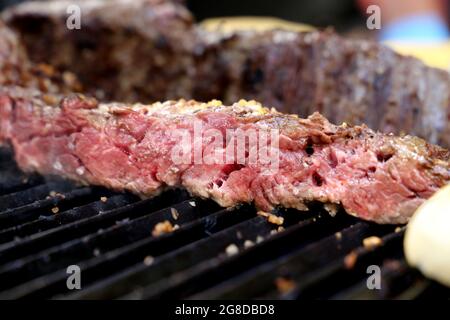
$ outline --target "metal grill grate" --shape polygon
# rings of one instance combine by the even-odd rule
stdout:
[[[449,290],[423,277],[407,267],[402,254],[403,230],[395,230],[395,226],[381,226],[360,221],[341,212],[333,219],[319,204],[313,205],[307,214],[289,210],[280,210],[278,214],[285,218],[284,231],[257,215],[252,207],[247,206],[231,211],[221,208],[213,202],[192,198],[183,191],[170,191],[155,199],[143,200],[128,194],[118,194],[101,188],[76,186],[66,181],[25,175],[16,168],[9,152],[3,149],[0,154],[0,299],[25,298],[91,299],[112,298],[201,298],[205,299],[222,298],[329,299],[354,298],[450,298]],[[69,291],[66,286],[66,268],[74,263],[82,269],[82,291]],[[382,290],[368,290],[366,284],[368,265],[380,265],[383,275]],[[172,232],[157,237],[151,236],[155,224],[166,220],[180,227]],[[362,247],[362,240],[369,236],[377,236],[383,238],[383,245],[373,250]],[[352,251],[358,257],[351,269],[345,261]],[[226,247],[235,245],[239,251],[232,255],[226,253]],[[179,218],[174,218],[174,208]]]

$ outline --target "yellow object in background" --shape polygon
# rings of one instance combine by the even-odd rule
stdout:
[[[428,65],[431,66],[444,69],[450,72],[450,41],[443,43],[429,44],[393,42],[386,42],[385,44],[401,54],[413,56],[423,61]]]
[[[276,29],[282,29],[299,32],[315,30],[313,26],[288,21],[271,17],[252,17],[223,17],[204,20],[201,24],[204,28],[210,31],[220,31],[226,33],[248,30],[261,31]]]
[[[263,31],[275,29],[282,29],[299,32],[311,31],[316,29],[309,25],[292,22],[276,18],[268,17],[223,17],[208,19],[202,22],[202,26],[209,31],[220,31],[226,33],[248,30]],[[450,71],[450,40],[445,43],[430,44],[391,42],[384,43],[400,54],[413,56],[423,61],[428,65]]]

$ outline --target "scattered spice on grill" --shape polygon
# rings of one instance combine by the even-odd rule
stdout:
[[[274,215],[274,214],[263,211],[258,211],[257,214],[263,217],[267,218],[268,222],[274,224],[278,225],[282,225],[284,222],[284,218],[279,216]]]
[[[273,229],[270,231],[270,235],[274,235],[278,233],[278,230],[277,229]]]
[[[283,277],[279,277],[275,279],[275,284],[279,292],[283,294],[287,293],[291,291],[295,288],[295,282],[289,279],[287,279]]]
[[[382,245],[382,239],[378,237],[374,236],[373,236],[363,239],[363,245],[365,248],[370,250]]]
[[[256,239],[256,242],[257,244],[263,242],[264,240],[264,238],[262,236],[258,235]]]
[[[232,256],[238,254],[239,252],[239,248],[234,244],[230,244],[230,245],[226,247],[225,251],[228,256]]]
[[[268,218],[269,217],[269,213],[264,211],[257,211],[257,215]]]
[[[392,271],[397,271],[401,269],[402,267],[402,265],[400,261],[398,260],[392,259],[388,259],[383,263],[383,267]]]
[[[59,208],[58,207],[54,207],[50,210],[55,214],[57,214],[59,212]]]
[[[190,201],[189,203],[192,207],[196,207],[196,202],[194,201]]]
[[[243,239],[241,238],[243,237],[241,231],[237,231],[236,233],[236,237],[239,239]]]
[[[278,232],[282,232],[286,229],[282,226],[279,226],[277,230]]]
[[[394,231],[396,232],[394,233],[399,233],[404,229],[401,227],[396,227]]]
[[[170,208],[172,217],[174,220],[177,220],[179,216],[179,212],[174,208]]]
[[[154,262],[154,257],[150,256],[146,256],[143,261],[144,265],[149,266],[153,264]]]
[[[53,198],[58,197],[62,199],[66,198],[65,197],[65,195],[61,193],[54,191],[50,191],[48,197],[47,195],[46,199],[50,199]]]
[[[166,220],[167,221],[160,222],[156,224],[152,232],[152,235],[156,237],[156,236],[160,236],[160,235],[172,232],[174,229],[174,228],[170,221]]]
[[[100,255],[100,250],[97,248],[95,248],[93,252],[93,255],[97,257],[98,256]]]
[[[347,269],[352,269],[355,265],[357,261],[358,257],[357,253],[355,251],[351,251],[350,253],[345,256],[344,260],[344,264]]]
[[[245,240],[244,245],[245,248],[249,248],[253,246],[254,246],[255,243],[253,241],[249,240]]]
[[[270,216],[269,214],[268,221],[271,223],[282,226],[284,222],[284,218],[282,217],[271,214]]]
[[[177,230],[181,227],[177,224],[175,224],[173,227],[173,231]]]
[[[108,198],[104,196],[103,195],[100,199],[101,202],[106,203],[108,199]]]
[[[323,205],[325,209],[329,214],[330,216],[335,217],[339,209],[339,206],[335,204],[331,203],[327,203]]]
[[[335,236],[337,240],[341,240],[342,238],[342,232],[337,232],[336,231]]]

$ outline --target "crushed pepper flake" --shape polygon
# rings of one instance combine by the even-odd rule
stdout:
[[[152,234],[154,237],[160,236],[164,234],[172,232],[174,229],[174,228],[170,221],[167,220],[162,222],[157,223],[153,229]]]

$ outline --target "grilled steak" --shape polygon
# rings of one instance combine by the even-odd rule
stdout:
[[[388,48],[373,42],[343,39],[332,32],[297,33],[284,31],[259,32],[242,33],[220,38],[215,41],[216,50],[223,52],[221,60],[222,69],[228,79],[224,101],[232,101],[238,98],[253,98],[286,112],[291,112],[306,116],[317,110],[334,123],[366,124],[370,127],[388,133],[393,132],[398,134],[404,132],[422,137],[433,143],[450,147],[450,76],[448,72],[428,67],[418,60],[410,57],[401,56]]]
[[[81,85],[75,76],[71,73],[67,71],[62,73],[56,71],[52,66],[44,64],[35,64],[29,61],[28,57],[25,50],[21,44],[17,35],[0,21],[0,86],[7,86],[16,85],[28,88],[32,88],[40,90],[45,93],[64,93],[79,92],[82,90]]]
[[[190,96],[192,90],[189,78],[193,64],[194,36],[190,31],[193,26],[191,15],[184,6],[173,1],[155,0],[115,0],[103,1],[80,0],[76,1],[61,1],[29,2],[5,12],[4,17],[21,34],[31,60],[36,63],[47,62],[61,71],[69,70],[74,72],[91,93],[106,99],[125,101],[153,101],[175,97]],[[67,8],[73,4],[79,5],[81,12],[80,29],[68,29],[67,24],[68,17]]]
[[[42,99],[39,93],[16,88],[4,88],[0,96],[0,139],[9,142],[14,148],[17,162],[23,170],[59,175],[88,184],[101,185],[117,190],[127,190],[145,197],[155,196],[168,188],[184,188],[194,195],[214,200],[224,207],[233,207],[243,203],[254,203],[259,210],[269,211],[278,206],[306,210],[308,202],[315,201],[342,205],[349,214],[380,223],[405,223],[420,204],[442,186],[450,181],[449,152],[413,136],[398,137],[375,132],[364,126],[333,125],[318,113],[304,119],[270,110],[253,101],[242,101],[227,107],[215,100],[207,104],[193,101],[171,101],[149,105],[102,104],[91,98],[72,96],[50,104]],[[264,147],[266,141],[276,158],[277,167],[259,155],[254,158],[254,146]],[[252,143],[251,137],[258,139]]]
[[[332,32],[297,33],[285,31],[245,32],[229,35],[207,32],[194,25],[191,15],[182,5],[163,0],[140,0],[134,1],[112,0],[101,2],[89,0],[26,3],[6,12],[4,16],[8,23],[19,31],[33,61],[48,63],[62,70],[71,70],[79,76],[90,92],[114,101],[145,102],[184,98],[204,101],[215,98],[231,103],[241,98],[257,100],[286,112],[296,113],[304,117],[317,110],[334,123],[366,124],[385,133],[407,133],[416,135],[443,146],[450,147],[450,76],[448,72],[427,67],[417,59],[401,56],[386,47],[371,42],[343,39]],[[68,30],[66,26],[67,6],[74,3],[80,4],[82,9],[82,30]],[[96,89],[102,89],[101,95]]]
[[[18,83],[20,76],[20,66],[24,63],[26,63],[26,59],[25,52],[23,51],[18,38],[15,33],[8,28],[0,21],[0,85],[11,83]]]

